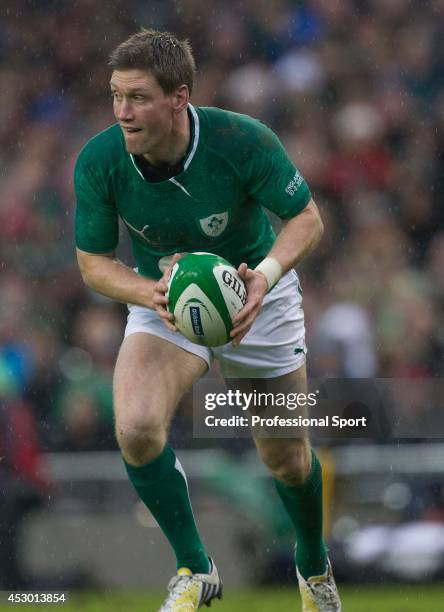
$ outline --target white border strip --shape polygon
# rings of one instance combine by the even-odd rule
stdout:
[[[133,164],[136,170],[143,180],[146,181],[146,180],[142,173],[138,167],[134,159],[133,154],[130,154],[130,157]]]
[[[197,148],[199,140],[200,134],[200,129],[199,118],[197,113],[194,107],[189,103],[189,108],[192,114],[194,122],[194,140],[192,149],[187,159],[184,164],[184,170],[187,170],[193,158]]]
[[[197,148],[199,140],[200,134],[200,128],[199,117],[193,105],[189,104],[189,108],[192,114],[194,122],[194,133],[193,146],[185,162],[183,167],[185,172],[189,166],[193,158]],[[131,160],[136,170],[143,180],[146,181],[145,177],[138,167],[135,161],[133,154],[130,155]],[[185,193],[191,197],[189,193],[182,186],[172,179],[168,179],[171,181],[176,183]]]
[[[183,185],[182,185],[173,177],[169,178],[171,179],[167,179],[171,182],[180,188],[185,194],[191,198],[191,196],[190,194]]]

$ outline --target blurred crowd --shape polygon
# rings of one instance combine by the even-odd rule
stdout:
[[[323,214],[326,230],[322,244],[300,269],[304,291],[310,374],[343,377],[432,377],[442,375],[444,343],[444,61],[444,0],[193,0],[114,0],[102,4],[92,0],[16,0],[2,3],[0,25],[0,102],[3,116],[0,125],[0,398],[34,416],[43,448],[54,450],[84,450],[114,448],[111,386],[113,366],[125,323],[125,307],[92,293],[82,284],[74,258],[72,171],[77,154],[87,139],[113,122],[109,92],[108,53],[141,25],[173,31],[191,41],[199,69],[192,100],[195,105],[216,105],[260,118],[277,132],[309,184]],[[121,257],[131,264],[126,239],[122,233]]]

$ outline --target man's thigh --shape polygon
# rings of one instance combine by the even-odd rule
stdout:
[[[266,465],[271,467],[288,461],[291,456],[298,455],[305,466],[304,471],[309,470],[311,461],[310,444],[307,433],[302,429],[294,430],[294,437],[279,437],[279,433],[273,430],[273,435],[268,437],[262,428],[252,429],[252,436],[259,455]],[[275,378],[255,379],[230,379],[226,381],[228,386],[233,390],[238,389],[242,392],[249,393],[256,391],[256,398],[261,394],[270,394],[275,398],[280,394],[286,395],[297,393],[307,393],[307,382],[306,367],[304,363],[301,367],[287,374]],[[259,400],[258,405],[253,407],[251,412],[266,416],[267,411]],[[305,416],[305,408],[290,413],[290,416],[300,415]]]
[[[207,364],[203,359],[164,339],[144,332],[135,332],[126,337],[121,347],[117,360],[114,375],[114,402],[117,424],[130,421],[132,427],[167,426],[179,401],[192,385],[207,370]]]

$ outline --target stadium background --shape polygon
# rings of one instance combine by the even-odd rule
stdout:
[[[444,2],[389,0],[275,0],[148,2],[133,0],[98,3],[93,0],[18,0],[2,3],[0,25],[0,159],[0,411],[2,491],[0,573],[3,588],[95,588],[162,589],[172,562],[154,525],[136,502],[120,468],[112,432],[111,372],[125,321],[125,308],[93,294],[82,284],[73,256],[73,213],[72,170],[78,150],[90,136],[112,123],[107,57],[110,50],[142,25],[171,30],[191,41],[199,69],[192,103],[219,106],[256,116],[276,130],[310,186],[327,226],[322,244],[302,267],[310,376],[418,379],[442,377],[444,341],[444,214],[442,204],[444,172],[444,73],[443,64]],[[409,441],[407,446],[374,440],[322,446],[332,476],[327,478],[329,537],[339,579],[425,582],[442,576],[444,564],[442,448],[438,440]],[[240,587],[275,581],[281,586],[290,580],[289,528],[282,516],[267,509],[268,486],[246,443],[220,441],[208,452],[208,441],[192,439],[192,401],[187,397],[173,428],[173,440],[188,467],[199,519],[227,570],[227,582]],[[424,415],[410,414],[411,438]],[[402,572],[396,569],[400,557],[408,559]],[[130,261],[124,238],[121,256]]]

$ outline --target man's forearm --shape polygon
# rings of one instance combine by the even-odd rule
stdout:
[[[282,273],[285,274],[291,268],[296,266],[314,249],[321,239],[323,232],[323,225],[317,208],[312,200],[310,203],[300,214],[286,222],[278,236],[268,256],[277,260],[282,267]]]
[[[79,265],[83,280],[90,288],[112,299],[125,303],[130,303],[153,308],[153,289],[156,281],[147,278],[140,275],[117,259],[104,255],[92,255],[82,260],[79,256]]]

